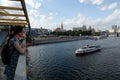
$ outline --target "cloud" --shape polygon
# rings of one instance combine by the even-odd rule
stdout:
[[[119,24],[120,18],[120,10],[118,9],[117,9],[113,11],[113,13],[104,18],[99,18],[95,19],[91,17],[87,17],[84,15],[80,13],[77,14],[75,18],[66,19],[63,23],[65,29],[68,30],[72,29],[74,27],[81,27],[82,25],[86,25],[87,27],[91,26],[92,27],[97,28],[101,30],[108,30],[112,27],[111,26],[115,24]],[[58,27],[60,27],[61,22],[50,22],[54,20],[54,16],[53,18],[54,15],[50,16],[51,15],[47,16],[43,15],[39,15],[39,17],[37,19],[32,17],[32,19],[30,19],[31,23],[32,23],[32,27],[36,27],[38,28],[42,27],[53,30]]]
[[[74,18],[66,19],[63,23],[65,29],[68,30],[73,28],[74,27],[81,27],[82,25],[86,25],[87,27],[91,26],[95,28],[97,28],[101,30],[106,30],[110,29],[112,25],[117,24],[119,24],[120,18],[119,14],[120,16],[120,10],[118,9],[117,9],[113,11],[113,13],[104,18],[100,18],[94,19],[91,17],[87,17],[80,13],[79,12],[77,16],[76,14],[76,18]],[[31,19],[32,25],[32,26],[36,27],[40,27],[38,26],[43,27],[49,29],[50,29],[54,30],[55,28],[60,27],[61,22],[51,22],[53,23],[49,22],[55,19],[51,16],[39,15],[41,16],[37,19],[33,18],[35,19]]]
[[[49,15],[52,16],[53,14],[54,13],[50,12]]]
[[[40,8],[42,4],[40,2],[33,0],[24,0],[26,1],[26,5],[27,4],[33,8],[36,9]]]
[[[55,15],[58,15],[58,12],[55,12]]]
[[[50,23],[53,19],[52,15],[47,16],[39,13],[37,10],[29,10],[29,15],[31,26],[31,27],[36,28],[44,27],[48,26],[48,23],[50,26]]]
[[[84,3],[88,1],[89,0],[79,0],[80,3]]]
[[[111,4],[110,5],[104,6],[100,8],[102,11],[109,10],[116,8],[118,5],[118,4],[119,3],[115,2]]]
[[[42,24],[46,24],[54,18],[52,16],[48,16],[48,17],[44,15],[41,15],[40,17],[40,21]]]
[[[117,7],[118,5],[118,3],[116,2],[114,3],[113,3],[107,7],[109,8],[107,9],[113,9]]]
[[[116,9],[112,14],[106,17],[105,21],[108,23],[114,22],[118,22],[120,19],[120,15],[119,17],[120,13],[120,10]]]
[[[105,1],[103,0],[91,0],[92,4],[96,5],[100,5]]]
[[[36,17],[35,18],[40,16],[40,12],[39,14],[38,10],[32,9],[33,10],[28,10],[29,17],[30,16]]]
[[[63,23],[64,25],[64,29],[65,27],[68,31],[68,29],[72,29],[74,27],[81,27],[82,25],[86,25],[87,27],[90,26],[95,27],[102,30],[109,30],[110,29],[112,25],[116,24],[119,25],[120,18],[119,14],[120,16],[120,10],[118,9],[117,9],[113,11],[113,13],[104,18],[100,18],[94,19],[91,17],[87,17],[83,15],[80,13],[79,12],[76,18],[68,19],[66,19]]]
[[[105,1],[103,0],[79,0],[80,3],[85,3],[89,2],[94,5],[100,5]]]

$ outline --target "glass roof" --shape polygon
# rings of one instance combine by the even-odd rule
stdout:
[[[26,8],[24,0],[0,0],[0,25],[25,25],[29,24],[30,26],[29,21]]]

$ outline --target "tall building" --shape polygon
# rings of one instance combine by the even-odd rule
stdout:
[[[61,30],[64,30],[63,25],[63,23],[61,23]]]
[[[86,31],[87,30],[86,25],[83,25],[82,27],[82,31]]]
[[[120,33],[120,26],[118,26],[117,32]]]
[[[88,30],[92,30],[92,28],[93,27],[89,26]]]
[[[63,26],[63,23],[61,23],[61,27],[56,28],[54,31],[57,32],[65,32],[66,31]]]
[[[113,28],[115,34],[117,31],[117,25],[112,25],[112,30]]]
[[[83,27],[75,27],[74,26],[73,31],[80,31],[78,30],[86,31],[87,30],[86,25],[81,26]]]
[[[94,28],[95,32],[99,32],[101,31],[97,28]]]
[[[110,29],[109,32],[110,33],[114,33],[116,31],[114,29]]]
[[[78,31],[83,29],[80,27],[75,27],[74,26],[73,31]]]

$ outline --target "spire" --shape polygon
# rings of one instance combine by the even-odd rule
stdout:
[[[61,24],[61,30],[65,29],[63,27],[63,21]]]

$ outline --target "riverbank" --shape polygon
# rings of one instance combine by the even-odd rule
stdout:
[[[56,43],[65,42],[74,41],[81,40],[85,40],[87,38],[85,37],[75,36],[77,37],[68,36],[62,37],[64,36],[60,37],[46,37],[42,38],[44,37],[40,38],[42,37],[34,38],[33,42],[32,40],[32,45],[36,45],[45,44]]]
[[[95,36],[62,36],[60,37],[40,37],[34,38],[34,39],[31,44],[34,46],[34,45],[47,44],[54,43],[67,42],[80,40],[84,40],[91,39],[92,40],[103,39],[107,37]]]

